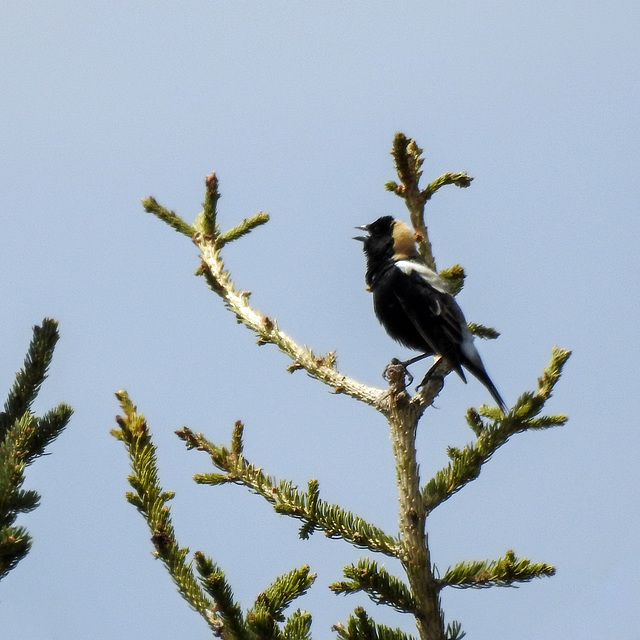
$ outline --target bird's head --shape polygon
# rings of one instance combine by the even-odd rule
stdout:
[[[390,216],[384,216],[371,223],[357,228],[369,234],[365,236],[358,236],[353,239],[364,242],[364,251],[368,258],[398,260],[419,257],[415,241],[415,234],[405,223]]]

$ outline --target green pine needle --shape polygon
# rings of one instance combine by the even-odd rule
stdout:
[[[189,237],[193,236],[195,232],[194,228],[183,220],[174,212],[169,210],[162,206],[152,197],[147,197],[142,200],[143,208],[149,213],[151,213],[180,233]]]
[[[317,574],[311,574],[308,564],[298,569],[294,569],[276,579],[269,587],[259,594],[253,607],[248,613],[247,617],[260,612],[265,612],[269,618],[280,622],[284,621],[284,610],[297,598],[305,594],[315,580]]]
[[[217,203],[221,196],[218,188],[219,184],[216,173],[212,173],[205,178],[205,198],[202,212],[197,215],[193,225],[189,225],[173,211],[162,206],[152,197],[148,197],[142,200],[143,207],[147,212],[151,213],[180,233],[191,238],[198,232],[211,239],[215,240],[218,250],[228,243],[240,238],[259,226],[269,221],[269,215],[261,211],[244,220],[234,227],[223,233],[220,232],[217,220]],[[195,275],[207,275],[200,266]]]
[[[0,579],[13,569],[28,552],[31,546],[31,539],[24,528],[12,526],[18,515],[32,511],[38,506],[40,497],[35,490],[22,490],[26,467],[45,452],[45,448],[58,436],[68,423],[73,410],[66,404],[61,404],[47,412],[43,417],[37,417],[31,411],[31,407],[46,377],[58,338],[57,323],[53,320],[45,318],[40,326],[33,327],[33,336],[26,355],[23,368],[17,372],[14,383],[0,415]]]
[[[226,484],[234,481],[229,475],[214,473],[208,473],[204,474],[194,474],[193,478],[198,484],[202,484],[213,485],[211,486]]]
[[[31,538],[24,528],[13,526],[18,515],[32,511],[39,505],[39,495],[34,490],[21,490],[25,478],[24,474],[28,459],[31,457],[30,442],[35,430],[36,420],[32,414],[26,413],[9,428],[0,442],[0,580],[22,560],[31,548]]]
[[[403,613],[414,613],[415,605],[410,588],[400,579],[388,573],[384,567],[380,567],[376,562],[368,558],[361,558],[356,565],[349,565],[343,568],[344,575],[351,580],[331,584],[329,588],[336,594],[352,594],[360,591],[364,592],[377,604],[385,604]]]
[[[128,501],[135,506],[145,519],[151,532],[156,556],[162,560],[183,598],[206,619],[213,629],[217,621],[212,614],[213,604],[206,596],[196,580],[190,563],[186,561],[188,549],[179,546],[171,519],[169,503],[174,494],[170,491],[165,491],[160,487],[156,459],[156,451],[145,417],[138,412],[125,391],[120,391],[116,394],[124,415],[116,418],[119,428],[112,430],[112,434],[125,444],[130,458],[133,472],[129,477],[129,482],[134,491],[126,493]]]
[[[401,195],[402,191],[402,187],[399,185],[394,181],[388,181],[384,183],[384,188],[388,191],[392,192],[398,195]]]
[[[458,264],[456,264],[439,272],[440,277],[447,282],[448,287],[452,295],[456,295],[463,289],[466,275],[462,266]]]
[[[255,609],[247,613],[246,622],[250,638],[256,638],[260,640],[276,640],[279,635],[279,630],[276,622],[265,609]]]
[[[299,536],[302,539],[308,539],[315,529],[316,524],[319,499],[319,483],[315,478],[308,481],[307,506],[309,519],[300,527]]]
[[[477,438],[479,437],[483,430],[485,426],[480,415],[477,410],[473,408],[469,408],[467,412],[465,417],[468,424],[473,431]]]
[[[261,211],[251,217],[245,219],[235,227],[222,234],[219,239],[220,246],[238,239],[252,231],[253,229],[266,223],[269,221],[269,214]]]
[[[56,321],[45,317],[41,326],[33,326],[33,336],[26,355],[23,367],[16,374],[14,383],[5,403],[3,412],[0,412],[0,438],[4,435],[5,431],[30,408],[38,393],[42,384],[46,378],[56,344],[59,338]]]
[[[224,571],[212,560],[200,552],[196,552],[194,556],[196,568],[200,576],[201,582],[206,592],[212,597],[216,604],[216,613],[222,624],[222,629],[218,626],[217,631],[225,630],[222,636],[237,639],[245,638],[247,635],[245,623],[240,607],[235,601],[232,589],[225,576]]]
[[[309,493],[301,492],[288,480],[277,480],[243,458],[237,460],[226,447],[216,445],[207,440],[200,434],[196,434],[186,427],[176,432],[189,448],[195,448],[208,454],[214,466],[228,475],[224,476],[217,474],[199,474],[193,477],[200,484],[220,484],[224,482],[231,482],[243,485],[260,495],[270,503],[278,513],[302,520],[307,525],[302,527],[301,534],[308,535],[315,529],[323,530],[326,536],[341,538],[360,548],[367,548],[396,558],[397,548],[397,541],[381,530],[338,506],[325,502],[319,498],[319,489],[315,480],[310,481]]]
[[[512,586],[516,583],[528,582],[538,577],[547,577],[555,575],[555,567],[544,563],[534,563],[527,559],[521,559],[516,557],[513,551],[507,551],[504,557],[493,561],[477,561],[463,562],[448,570],[439,582],[440,587],[449,586],[460,588],[486,588],[494,586]]]
[[[283,629],[282,634],[284,640],[311,640],[310,630],[312,619],[311,615],[307,612],[302,611],[299,609],[289,616]]]
[[[319,500],[315,517],[309,513],[306,502],[305,495],[294,490],[278,492],[278,500],[274,505],[275,510],[279,513],[314,523],[315,527],[325,532],[326,536],[332,538],[341,538],[359,548],[365,548],[395,557],[397,553],[397,541],[380,529],[336,505]]]
[[[235,423],[232,435],[231,444],[231,454],[237,458],[241,458],[243,451],[243,433],[244,427],[243,422],[239,420],[235,422]]]
[[[538,394],[544,397],[545,399],[549,398],[554,387],[560,378],[564,367],[572,352],[558,347],[553,347],[552,352],[552,358],[549,364],[545,369],[542,376],[538,381]]]
[[[475,323],[468,323],[468,327],[473,335],[483,339],[496,339],[501,335],[498,331],[491,327],[487,327],[483,325]]]
[[[0,580],[15,567],[27,554],[31,550],[32,541],[31,537],[23,527],[17,527],[5,526],[0,528]]]
[[[337,624],[332,629],[337,632],[337,637],[341,640],[415,640],[414,637],[398,629],[394,629],[381,624],[376,624],[367,614],[363,608],[359,607],[354,610],[354,615],[350,616],[346,627],[341,624]]]
[[[212,173],[205,178],[205,200],[203,204],[202,232],[213,237],[219,236],[217,221],[217,203],[220,197],[218,189],[218,180],[215,173]]]
[[[434,180],[422,191],[424,202],[431,198],[436,191],[446,185],[454,185],[463,188],[469,187],[474,178],[467,175],[466,172],[455,172],[457,173],[447,172]]]
[[[46,447],[57,438],[67,425],[73,413],[73,409],[65,403],[60,403],[58,406],[44,414],[42,417],[36,418],[36,425],[29,442],[29,454],[27,464],[29,464],[36,458],[44,455]]]
[[[446,640],[461,640],[467,635],[462,629],[461,624],[457,621],[453,621],[447,625],[446,634]]]
[[[477,437],[476,441],[456,451],[447,467],[439,471],[426,485],[423,490],[425,508],[430,511],[446,500],[479,475],[482,467],[503,444],[513,435],[527,430],[536,430],[565,425],[567,417],[562,415],[539,416],[561,374],[562,368],[571,353],[554,347],[550,363],[539,380],[537,393],[527,392],[520,397],[509,414],[505,416],[499,409],[485,406],[481,407],[479,411],[471,410],[467,414],[467,420]],[[482,421],[481,416],[492,421],[487,424]]]
[[[392,151],[392,155],[394,159],[397,172],[402,184],[409,190],[417,189],[418,183],[422,174],[421,167],[423,163],[423,159],[421,156],[423,150],[418,147],[414,139],[408,138],[405,134],[398,132],[394,137]]]

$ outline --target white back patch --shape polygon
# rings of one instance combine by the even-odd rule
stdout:
[[[423,263],[411,260],[398,260],[395,264],[398,268],[406,274],[409,275],[414,272],[421,276],[427,283],[440,292],[450,295],[450,291],[446,283],[437,273],[426,266]]]

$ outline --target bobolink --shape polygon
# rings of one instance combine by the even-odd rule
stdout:
[[[367,262],[366,283],[373,296],[375,314],[389,335],[400,343],[425,355],[439,355],[446,359],[451,368],[467,383],[462,366],[473,374],[488,390],[501,409],[506,413],[506,406],[499,393],[487,374],[462,311],[442,278],[425,264],[417,250],[414,234],[406,224],[389,216],[384,216],[374,222],[358,229],[368,232],[367,236],[354,238],[363,242]]]

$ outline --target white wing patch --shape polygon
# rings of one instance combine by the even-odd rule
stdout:
[[[409,275],[414,272],[421,276],[427,283],[440,292],[450,295],[450,291],[446,283],[437,273],[421,263],[410,260],[398,260],[395,264],[398,268],[406,274]]]

